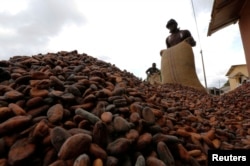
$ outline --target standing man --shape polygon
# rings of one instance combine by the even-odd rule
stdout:
[[[146,74],[149,76],[154,74],[155,73],[160,73],[160,71],[157,67],[156,69],[156,63],[152,63],[152,67],[151,67],[146,70]]]
[[[150,84],[154,85],[155,84],[160,84],[161,82],[161,77],[160,70],[156,67],[156,63],[152,63],[152,67],[148,68],[146,71],[147,76],[147,80]]]
[[[193,52],[192,47],[196,46],[196,43],[191,34],[188,30],[181,30],[178,28],[178,24],[174,19],[170,19],[167,23],[166,27],[169,29],[170,34],[166,39],[166,43],[167,49],[161,50],[160,54],[161,56],[161,79],[163,84],[168,83],[176,83],[181,84],[185,86],[189,86],[195,88],[204,92],[206,92],[205,88],[203,86],[200,82],[196,73],[195,66],[194,56]]]
[[[184,40],[186,40],[192,47],[196,45],[196,41],[193,38],[191,34],[188,30],[181,30],[178,28],[178,24],[174,19],[170,19],[167,23],[166,27],[168,28],[171,34],[171,35],[166,38],[166,42],[167,48],[169,48],[175,45],[176,45]]]

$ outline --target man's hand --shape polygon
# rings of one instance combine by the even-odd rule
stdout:
[[[195,40],[191,37],[189,37],[184,40],[192,46],[192,47],[195,46],[196,46],[196,41],[193,41]]]
[[[160,52],[160,56],[164,55],[163,54],[163,51],[165,50],[161,50]]]

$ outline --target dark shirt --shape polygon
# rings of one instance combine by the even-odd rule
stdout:
[[[161,71],[159,69],[151,67],[152,68],[147,69],[146,73],[151,75],[155,73],[159,73]]]
[[[190,32],[187,30],[178,30],[177,32],[173,33],[169,36],[167,37],[166,42],[167,48],[169,48],[175,45],[176,45],[189,37],[192,37]]]

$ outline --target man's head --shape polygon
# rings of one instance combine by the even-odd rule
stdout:
[[[152,63],[152,67],[156,67],[156,63]]]
[[[177,29],[178,24],[174,19],[170,19],[167,23],[166,25],[166,29],[167,27],[170,31],[171,32],[175,30],[176,29]]]
[[[169,30],[169,28],[171,25],[176,25],[177,27],[178,23],[175,21],[177,20],[171,19],[167,22],[166,26]]]

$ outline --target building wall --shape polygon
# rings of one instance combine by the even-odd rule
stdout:
[[[245,53],[246,60],[248,72],[250,73],[250,1],[248,0],[247,0],[245,5],[244,5],[240,14],[239,25],[239,27],[241,35],[243,45]]]
[[[239,85],[239,83],[237,83],[237,80],[233,78],[230,78],[229,81],[230,86],[230,90],[232,90],[238,87]]]
[[[247,79],[248,76],[249,78],[248,69],[247,71],[247,66],[245,65],[239,65],[238,67],[237,65],[231,73],[230,72],[228,76],[229,78],[230,90],[232,90],[238,87],[243,81],[243,80]],[[242,73],[242,76],[237,75],[238,73]],[[241,77],[241,81],[240,83],[240,79]]]

